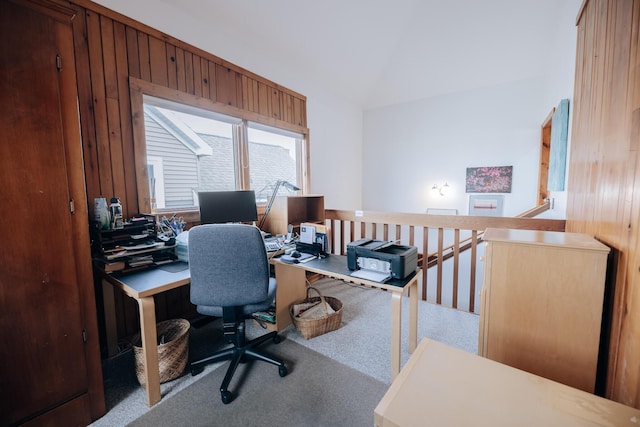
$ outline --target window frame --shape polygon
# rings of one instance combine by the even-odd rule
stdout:
[[[147,96],[183,105],[187,108],[191,107],[238,119],[240,123],[234,128],[234,137],[239,143],[234,143],[236,179],[236,189],[250,189],[248,145],[248,127],[252,125],[268,127],[287,133],[302,135],[301,139],[297,141],[297,163],[299,181],[298,185],[301,189],[303,194],[307,194],[310,186],[309,165],[309,132],[307,128],[295,125],[276,119],[183,92],[130,77],[129,81],[131,101],[135,171],[137,190],[138,212],[143,213],[154,213],[158,215],[177,213],[175,209],[159,209],[152,211],[149,190],[149,183],[144,116],[144,98]],[[186,221],[191,222],[199,221],[199,211],[197,207],[185,208],[178,212]],[[259,215],[264,212],[265,205],[261,203],[257,206]]]
[[[154,177],[157,181],[153,185],[158,189],[162,189],[157,193],[155,195],[155,201],[157,205],[165,205],[164,176],[164,166],[162,157],[156,156],[151,157],[147,157],[148,164],[147,167],[147,171],[149,170],[148,166],[150,165],[153,166],[154,172]],[[156,210],[152,207],[150,206],[151,211]]]

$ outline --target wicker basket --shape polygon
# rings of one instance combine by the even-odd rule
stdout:
[[[321,292],[313,286],[307,288],[307,298],[296,302],[289,307],[290,314],[293,324],[299,332],[306,340],[340,328],[341,322],[343,304],[336,298],[323,296]],[[294,305],[304,303],[312,303],[321,301],[325,309],[325,314],[319,317],[307,319],[295,316],[293,310]],[[309,290],[314,290],[320,297],[309,297]],[[328,304],[335,311],[332,313],[327,313],[326,305]]]
[[[161,383],[177,378],[182,375],[186,366],[188,358],[188,342],[190,325],[188,321],[183,319],[173,319],[161,322],[157,324],[157,335],[159,342],[163,336],[164,343],[157,345],[160,380]],[[136,374],[139,383],[144,387],[145,385],[145,375],[144,356],[142,347],[140,334],[136,334],[132,341],[134,349]]]

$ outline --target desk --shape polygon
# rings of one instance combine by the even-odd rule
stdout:
[[[410,299],[409,330],[409,353],[413,352],[417,344],[418,282],[422,274],[421,269],[405,280],[391,280],[386,283],[379,283],[349,276],[346,256],[330,255],[325,258],[298,264],[289,264],[273,259],[277,279],[276,298],[276,325],[268,325],[271,330],[280,331],[291,323],[289,308],[290,304],[306,297],[306,275],[307,271],[369,287],[389,291],[392,297],[391,304],[391,379],[395,378],[400,371],[401,361],[401,339],[402,297],[408,293]],[[130,273],[104,274],[104,280],[137,301],[139,308],[141,335],[145,369],[145,376],[148,406],[152,405],[161,400],[157,347],[157,337],[154,296],[161,293],[190,283],[190,273],[188,269],[176,272],[170,272],[157,268]],[[108,341],[114,341],[115,328],[107,326]],[[104,292],[106,300],[109,292]]]
[[[161,400],[159,366],[157,348],[157,338],[155,308],[154,295],[189,284],[190,280],[190,272],[188,268],[177,272],[170,272],[157,268],[132,273],[118,274],[105,274],[104,279],[130,297],[137,301],[139,308],[141,338],[145,371],[145,379],[147,395],[147,404],[151,406]],[[113,328],[107,328],[112,330],[113,335]]]
[[[423,339],[374,411],[374,423],[376,427],[447,426],[560,426],[564,427],[592,425],[621,426],[637,426],[640,421],[640,411],[586,392],[428,339]]]
[[[350,276],[351,271],[347,268],[347,257],[339,255],[329,255],[325,258],[318,259],[303,263],[290,264],[279,261],[274,262],[278,286],[276,290],[276,322],[275,329],[279,331],[291,323],[289,307],[294,301],[306,298],[306,271],[364,286],[391,292],[391,378],[394,379],[400,371],[401,361],[401,351],[402,297],[408,293],[409,299],[409,346],[408,350],[411,354],[415,350],[417,343],[418,295],[418,282],[423,272],[419,269],[405,280],[392,279],[384,283],[380,283]]]

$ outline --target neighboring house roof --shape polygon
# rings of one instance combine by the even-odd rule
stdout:
[[[173,112],[166,109],[162,109],[146,104],[144,106],[145,113],[188,148],[197,156],[206,155],[211,155],[212,151],[210,147],[186,124]]]
[[[255,189],[256,195],[256,199],[266,201],[271,195],[278,180],[284,180],[292,183],[296,183],[296,166],[295,162],[291,157],[288,150],[280,146],[257,143],[249,143],[249,149],[251,180],[251,187]],[[281,187],[279,194],[283,195],[287,194],[288,190]]]
[[[233,142],[228,137],[195,132],[185,123],[177,117],[161,113],[154,107],[145,105],[145,121],[148,155],[153,155],[166,157],[167,166],[165,170],[165,187],[179,186],[180,182],[172,182],[177,175],[197,173],[197,187],[181,188],[180,195],[166,193],[166,207],[185,206],[185,197],[192,199],[197,191],[212,191],[235,189],[234,158]],[[257,201],[265,201],[269,199],[278,180],[284,180],[296,183],[296,163],[287,149],[277,145],[249,142],[249,148],[251,189],[255,189]],[[182,151],[184,155],[191,152],[193,162],[181,161],[177,163],[168,153],[176,153]],[[282,187],[278,194],[287,194],[287,190]],[[178,147],[185,147],[189,149],[179,151]],[[194,200],[192,206],[198,203]],[[181,132],[175,130],[180,128]]]
[[[267,200],[271,195],[278,180],[285,180],[291,182],[296,182],[296,166],[287,149],[277,145],[249,142],[250,174],[251,188],[255,189],[257,201]],[[211,147],[214,154],[209,157],[200,157],[199,162],[201,185],[201,189],[210,190],[233,189],[235,186],[233,170],[233,156],[232,141],[228,138],[200,133],[199,135]],[[287,189],[282,189],[284,195]]]

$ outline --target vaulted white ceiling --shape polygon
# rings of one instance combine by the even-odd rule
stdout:
[[[580,0],[284,0],[99,0],[101,4],[133,18],[295,90],[299,89],[282,80],[282,76],[300,76],[366,109],[538,76],[546,73],[550,63],[549,57],[559,25],[573,25]]]

